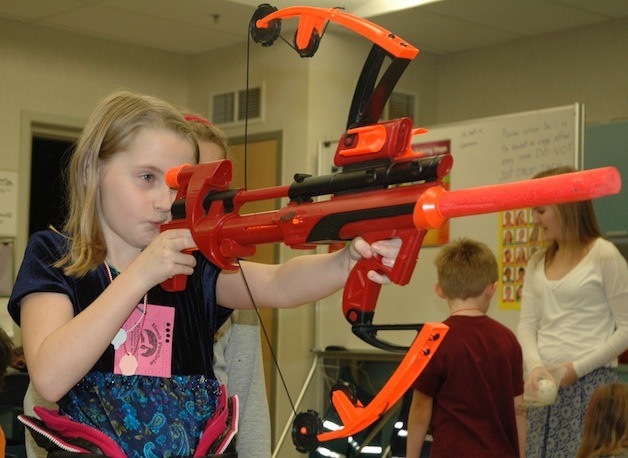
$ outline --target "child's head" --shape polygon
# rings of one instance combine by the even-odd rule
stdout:
[[[64,266],[66,274],[81,276],[101,263],[106,258],[106,246],[98,216],[97,205],[102,168],[112,160],[115,155],[130,149],[139,133],[149,130],[173,132],[177,137],[190,142],[193,146],[198,161],[198,144],[194,133],[181,114],[167,102],[154,97],[126,92],[118,92],[104,99],[96,108],[90,117],[79,139],[70,161],[68,182],[69,214],[64,229],[71,240],[71,247],[67,256],[58,262],[56,266]]]
[[[190,125],[197,137],[199,145],[200,159],[201,163],[214,161],[226,158],[228,151],[228,141],[226,136],[221,130],[206,119],[200,116],[192,114],[184,113],[184,118]]]
[[[434,262],[437,269],[438,284],[446,298],[450,300],[457,299],[465,300],[480,296],[488,287],[496,282],[498,278],[498,267],[496,259],[491,250],[483,243],[467,239],[461,239],[457,241],[451,242],[441,249]]]
[[[628,452],[628,384],[616,382],[600,386],[594,393],[587,408],[583,433],[583,437],[579,457],[589,457],[612,456]]]
[[[11,339],[7,334],[1,326],[0,329],[0,389],[4,388],[4,381],[7,370],[10,365],[13,355],[13,343]]]

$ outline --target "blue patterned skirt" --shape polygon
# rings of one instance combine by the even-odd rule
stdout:
[[[170,378],[139,376],[129,376],[92,372],[74,387],[59,403],[61,411],[76,421],[95,427],[113,439],[125,452],[129,457],[147,457],[151,458],[181,456],[192,456],[207,422],[216,410],[219,391],[219,385],[216,380],[202,376],[174,376]]]
[[[586,411],[591,397],[596,389],[603,384],[610,383],[618,380],[617,370],[605,367],[596,370],[586,375],[567,387],[560,388],[556,402],[550,406],[529,408],[527,414],[527,458],[571,458],[576,456],[580,446]]]

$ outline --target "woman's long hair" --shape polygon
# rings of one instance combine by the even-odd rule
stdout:
[[[580,252],[583,247],[587,246],[594,240],[602,236],[602,233],[597,220],[591,200],[553,205],[560,224],[561,234],[560,246],[567,252],[575,255]],[[534,178],[539,178],[561,174],[575,172],[574,168],[567,166],[562,166],[543,171],[534,176]],[[559,247],[559,241],[552,241],[546,248],[546,262],[550,263],[554,258]]]

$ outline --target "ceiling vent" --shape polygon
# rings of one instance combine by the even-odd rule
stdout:
[[[382,120],[391,120],[409,116],[415,122],[417,118],[416,107],[416,97],[415,95],[398,92],[392,92],[392,93],[386,105],[382,114]]]
[[[262,107],[262,87],[256,87],[248,89],[248,101],[246,89],[212,95],[210,100],[211,108],[211,121],[216,124],[221,125],[234,125],[243,124],[247,118],[248,111],[248,121],[261,121],[263,112]]]

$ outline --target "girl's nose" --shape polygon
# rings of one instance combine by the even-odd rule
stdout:
[[[172,189],[166,185],[160,189],[159,193],[155,202],[155,208],[161,213],[170,212],[173,203],[176,197],[177,191],[174,189]]]

